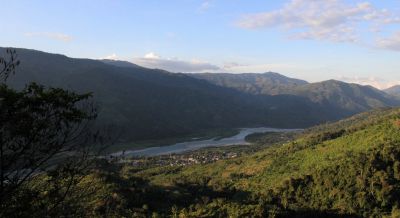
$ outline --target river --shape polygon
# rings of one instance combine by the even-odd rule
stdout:
[[[238,134],[230,137],[219,139],[218,140],[214,139],[203,140],[182,142],[170,145],[151,147],[143,149],[135,150],[126,150],[123,155],[128,156],[155,156],[175,153],[179,153],[196,150],[207,147],[213,147],[235,145],[245,145],[250,144],[245,141],[245,137],[249,135],[254,133],[275,132],[284,132],[297,131],[301,129],[284,129],[264,127],[259,127],[257,128],[241,128]],[[111,154],[113,156],[120,156],[124,153],[121,151]]]

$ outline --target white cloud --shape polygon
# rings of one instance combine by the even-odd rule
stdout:
[[[136,58],[132,61],[137,64],[145,67],[152,68],[163,69],[172,72],[196,72],[217,71],[221,68],[216,65],[205,62],[204,61],[196,60],[187,61],[174,58],[175,59],[165,59],[153,52],[145,54],[143,58]]]
[[[364,22],[372,26],[370,29],[377,30],[384,25],[396,23],[400,23],[400,17],[386,9],[378,9],[368,2],[360,2],[337,0],[291,0],[281,8],[277,10],[259,13],[249,14],[242,17],[237,23],[239,27],[247,29],[272,28],[281,28],[291,39],[305,39],[326,40],[336,42],[356,42],[360,39],[359,35],[361,31],[360,24]],[[348,4],[349,2],[353,2],[353,4]]]
[[[237,62],[226,62],[228,63],[224,63],[223,69],[228,70],[233,69],[239,67],[244,67],[249,65],[242,64]]]
[[[299,67],[291,64],[274,64],[276,63],[268,64],[246,64],[235,62],[227,62],[220,66],[197,59],[193,59],[189,61],[185,60],[181,60],[177,58],[164,58],[157,54],[153,52],[149,52],[142,57],[133,59],[133,63],[137,64],[144,67],[151,68],[163,69],[172,72],[182,72],[187,73],[206,72],[247,73],[262,73],[270,71],[279,72],[294,72],[299,69]]]
[[[377,40],[376,41],[376,46],[379,48],[387,49],[396,51],[400,51],[400,31],[397,32],[391,36],[386,38],[381,38]]]
[[[152,52],[145,54],[144,57],[146,59],[159,59],[160,57],[154,53]]]
[[[65,42],[69,42],[72,41],[72,37],[68,35],[62,33],[46,32],[29,32],[24,34],[26,35],[24,36],[31,37],[41,37],[48,38],[56,40]]]
[[[294,39],[307,39],[314,40],[312,39],[321,40],[328,40],[334,42],[356,42],[359,40],[354,30],[354,28],[343,26],[334,29],[326,28],[318,28],[308,31],[298,33],[290,36],[289,38]]]
[[[396,81],[397,80],[386,80],[381,78],[375,77],[348,77],[342,76],[338,78],[338,79],[345,82],[354,83],[362,85],[370,85],[376,88],[381,89],[386,89],[391,87],[395,85],[399,85],[400,84],[400,80]]]
[[[114,52],[113,54],[106,56],[102,58],[99,59],[103,59],[114,60],[119,60],[118,54],[117,56]]]

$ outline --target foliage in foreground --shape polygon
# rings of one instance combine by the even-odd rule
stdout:
[[[90,145],[94,144],[97,137],[90,129],[90,123],[96,116],[96,110],[88,100],[91,94],[80,94],[57,88],[49,88],[33,83],[27,84],[22,90],[15,90],[8,85],[7,79],[15,73],[15,69],[19,64],[15,51],[7,49],[8,59],[0,57],[0,217],[52,217],[74,213],[70,192],[86,174],[86,169],[91,161],[89,157],[92,152]]]

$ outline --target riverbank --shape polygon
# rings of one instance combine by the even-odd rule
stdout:
[[[264,127],[259,127],[257,128],[244,128],[240,129],[239,133],[235,135],[229,137],[225,137],[221,138],[221,136],[208,139],[204,140],[200,139],[181,142],[168,145],[164,146],[161,145],[142,149],[122,150],[117,152],[111,153],[111,156],[156,156],[176,153],[177,154],[189,151],[197,150],[202,148],[211,147],[218,147],[232,145],[245,145],[249,143],[244,139],[249,135],[256,133],[273,132],[291,132],[300,130],[298,129],[284,129]]]
[[[219,129],[203,131],[195,134],[191,134],[183,136],[162,139],[150,140],[145,140],[127,143],[121,143],[110,146],[103,152],[107,154],[118,152],[125,150],[138,150],[153,147],[162,146],[166,146],[174,144],[179,143],[194,141],[214,139],[220,139],[230,137],[236,135],[241,131],[237,128],[233,128],[231,129]]]
[[[257,140],[252,140],[250,145],[235,145],[219,147],[205,147],[197,150],[187,151],[182,153],[153,156],[116,156],[108,160],[115,163],[126,164],[140,168],[140,169],[164,166],[186,166],[200,164],[206,164],[215,162],[221,160],[234,158],[243,156],[244,155],[250,155],[267,147],[274,146],[280,146],[285,143],[292,140],[298,136],[298,132],[268,132],[264,133],[255,133],[257,137]]]

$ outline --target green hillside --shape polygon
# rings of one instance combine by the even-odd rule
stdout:
[[[283,94],[302,97],[306,98],[321,107],[323,111],[329,111],[336,114],[336,116],[341,118],[374,108],[399,105],[399,100],[390,95],[371,86],[364,86],[356,84],[347,83],[335,80],[331,80],[314,83],[308,83],[305,81],[286,77],[276,73],[268,73],[260,74],[226,74],[222,73],[218,74],[207,73],[203,74],[187,74],[196,78],[203,79],[219,86],[233,88],[248,93],[266,95],[281,95]]]
[[[356,217],[399,217],[400,209],[400,109],[382,109],[358,115],[335,123],[318,126],[304,131],[298,138],[290,142],[267,145],[260,151],[252,154],[208,164],[199,164],[191,166],[154,166],[138,167],[131,164],[116,164],[99,163],[100,170],[88,176],[81,183],[77,193],[96,189],[96,194],[79,202],[77,208],[84,207],[89,216],[186,217]]]
[[[260,94],[275,95],[284,93],[287,89],[292,89],[300,85],[309,84],[306,81],[287,77],[279,74],[271,72],[265,73],[246,73],[240,74],[218,73],[202,73],[188,74],[188,75],[199,79],[203,79],[220,86],[228,87],[233,88],[250,93],[256,94]]]
[[[299,86],[292,90],[288,90],[285,92],[300,96],[304,96],[317,103],[329,105],[338,109],[339,110],[345,110],[355,112],[364,111],[373,108],[381,107],[389,105],[398,105],[399,101],[391,96],[371,86],[365,86],[333,80],[330,80],[322,82],[314,83]]]

